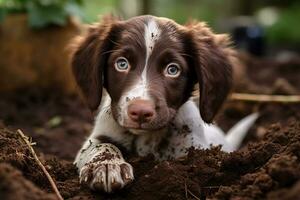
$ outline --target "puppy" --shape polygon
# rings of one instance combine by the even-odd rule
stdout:
[[[184,26],[176,23],[171,19],[149,16],[135,17],[125,21],[111,16],[104,17],[101,23],[90,27],[86,36],[77,38],[72,59],[73,73],[90,109],[97,112],[94,128],[91,134],[76,157],[75,163],[78,168],[81,183],[87,184],[91,189],[111,192],[124,187],[134,179],[134,173],[131,165],[125,161],[120,150],[134,152],[141,156],[152,154],[159,160],[176,158],[186,155],[188,147],[209,148],[213,145],[222,145],[223,151],[233,151],[238,147],[248,128],[256,120],[257,115],[252,115],[246,118],[229,132],[226,137],[218,127],[210,124],[221,106],[230,90],[232,83],[232,68],[234,51],[229,47],[230,43],[227,35],[214,34],[204,22],[193,22]],[[199,89],[199,108],[191,99],[193,88],[198,83]]]

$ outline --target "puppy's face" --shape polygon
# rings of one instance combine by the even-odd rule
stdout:
[[[98,26],[91,28],[87,36],[80,39],[72,60],[74,75],[86,98],[92,110],[98,107],[101,99],[102,86],[106,88],[112,100],[111,107],[113,116],[120,125],[129,129],[134,133],[161,129],[171,122],[180,106],[187,101],[191,94],[195,83],[198,82],[200,87],[200,104],[201,116],[206,122],[210,122],[224,100],[229,90],[231,83],[231,68],[226,37],[213,34],[204,23],[198,23],[182,26],[169,19],[150,16],[142,16],[123,21],[109,17],[103,19],[102,23]]]
[[[116,43],[109,56],[105,74],[105,86],[112,99],[112,112],[115,119],[121,126],[132,129],[153,130],[161,129],[173,119],[177,109],[188,99],[192,90],[195,79],[193,69],[189,67],[186,55],[186,51],[180,29],[175,23],[170,20],[160,18],[148,17],[138,17],[122,23],[124,30],[121,31],[118,39],[114,42]]]

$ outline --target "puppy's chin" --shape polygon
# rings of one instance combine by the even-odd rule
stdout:
[[[166,127],[162,127],[159,129],[151,129],[153,130],[145,129],[136,129],[130,128],[128,129],[131,134],[135,135],[139,135],[158,134],[164,133],[166,129]]]
[[[141,129],[134,129],[130,128],[128,129],[130,132],[131,133],[134,135],[139,135],[148,134],[150,134],[148,133],[152,131]]]

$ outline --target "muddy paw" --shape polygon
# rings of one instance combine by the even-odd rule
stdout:
[[[97,156],[83,167],[80,172],[80,181],[82,184],[86,184],[93,190],[104,191],[109,193],[117,190],[123,188],[127,184],[133,181],[134,178],[132,166],[128,163],[121,159],[106,155],[105,157],[102,155]]]

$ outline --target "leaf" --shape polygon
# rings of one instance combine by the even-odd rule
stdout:
[[[3,21],[6,15],[6,11],[4,7],[0,7],[0,23]]]
[[[84,14],[82,10],[80,5],[76,3],[72,2],[67,2],[65,6],[65,10],[68,14],[70,16],[76,16],[80,18],[83,18],[84,16]]]
[[[54,117],[50,119],[47,123],[47,127],[52,128],[59,126],[62,122],[63,121],[61,117],[59,116],[54,116]]]
[[[29,24],[31,27],[38,28],[42,28],[48,25],[53,24],[62,26],[66,24],[68,15],[64,8],[58,5],[55,5],[43,6],[35,3],[29,2],[28,5]]]
[[[83,5],[83,0],[0,0],[0,22],[4,17],[6,12],[12,12],[10,13],[19,12],[27,12],[29,20],[29,26],[36,28],[42,28],[52,24],[62,26],[66,25],[68,17],[72,15],[77,17],[83,18],[84,15],[81,9],[82,3]],[[5,7],[5,11],[3,10]],[[5,5],[6,7],[2,6]]]

